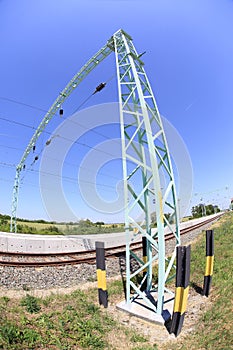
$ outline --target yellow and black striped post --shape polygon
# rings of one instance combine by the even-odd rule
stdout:
[[[206,233],[206,263],[204,279],[203,291],[203,295],[207,297],[209,296],[210,288],[212,280],[213,269],[214,261],[214,234],[213,230],[207,230]]]
[[[107,289],[106,276],[105,259],[105,255],[104,242],[95,242],[96,250],[96,258],[97,278],[98,294],[99,300],[99,304],[104,306],[106,309],[108,306],[108,296]]]
[[[177,267],[176,276],[176,287],[174,305],[173,309],[173,313],[171,325],[170,332],[175,334],[175,336],[178,336],[181,330],[183,324],[185,312],[186,310],[188,297],[190,277],[190,253],[191,249],[189,244],[189,246],[178,246],[176,253],[176,269]]]

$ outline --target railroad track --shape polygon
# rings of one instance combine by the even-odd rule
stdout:
[[[0,252],[0,266],[27,267],[58,266],[72,264],[81,264],[83,263],[94,264],[96,260],[96,250],[90,250],[88,251],[84,251],[69,253],[33,253],[11,252]],[[212,218],[212,217],[191,226],[181,229],[180,234],[183,235],[187,234],[208,224],[218,219],[218,218],[224,214],[220,213],[219,216]],[[125,244],[115,247],[105,248],[105,257],[108,258],[115,257],[121,255],[125,253]],[[142,249],[142,242],[136,242],[131,244],[131,250],[136,251]],[[165,237],[165,241],[168,241],[174,238],[173,234],[169,233]]]

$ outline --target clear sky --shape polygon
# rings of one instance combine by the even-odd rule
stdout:
[[[185,143],[191,158],[193,173],[193,189],[191,206],[202,202],[217,204],[221,207],[228,207],[230,199],[233,195],[233,171],[232,148],[233,116],[233,1],[225,0],[82,0],[0,0],[0,7],[0,164],[0,213],[10,214],[15,170],[25,148],[39,123],[60,92],[74,75],[106,42],[120,27],[132,36],[135,47],[139,53],[147,51],[143,58],[146,72],[151,83],[160,112],[175,128]],[[49,219],[41,199],[39,181],[40,157],[37,163],[32,164],[35,155],[43,150],[45,143],[62,121],[57,115],[37,142],[36,151],[27,161],[19,194],[18,217],[38,219],[39,218]],[[77,89],[64,106],[64,118],[68,118],[91,94],[100,82],[108,81],[106,88],[100,93],[93,96],[81,108],[85,108],[99,104],[118,101],[115,62],[113,53],[88,76]],[[77,158],[81,151],[74,149],[66,160],[66,167],[63,180],[68,200],[78,205],[77,216],[94,220],[108,220],[104,215],[91,213],[82,203],[77,188],[77,167],[82,160]],[[111,167],[106,166],[98,180],[100,187],[105,187],[105,191],[114,192],[114,184],[109,182],[111,177],[116,181],[120,180],[121,171],[116,175]],[[83,138],[83,142],[87,147],[91,137]],[[92,137],[97,142],[101,142],[96,133]],[[61,221],[69,219],[61,216]]]

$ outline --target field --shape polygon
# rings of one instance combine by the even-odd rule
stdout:
[[[65,223],[47,222],[43,220],[38,220],[32,221],[21,219],[19,219],[17,223],[17,233],[33,234],[52,235],[73,235],[94,234],[111,233],[124,231],[124,224],[120,223],[106,224],[102,222],[98,222],[94,223],[89,220],[81,220],[77,223]],[[10,221],[9,216],[1,215],[0,213],[0,231],[6,232],[10,232]],[[187,221],[191,219],[191,217],[186,217],[181,220],[183,221]]]
[[[38,220],[32,221],[21,219],[19,219],[17,223],[17,233],[33,234],[52,235],[74,235],[91,234],[108,233],[119,232],[124,230],[124,224],[105,224],[102,222],[98,222],[94,223],[89,220],[81,220],[77,223],[65,223],[47,222],[43,220]],[[6,232],[10,232],[10,220],[9,216],[0,214],[0,231]]]
[[[210,296],[207,298],[200,295],[203,284],[203,276],[205,268],[205,236],[203,232],[191,246],[191,267],[190,298],[187,308],[187,317],[193,300],[198,301],[194,308],[199,311],[193,315],[192,330],[190,331],[189,318],[185,319],[181,334],[176,338],[171,336],[165,328],[144,323],[115,309],[115,304],[125,298],[121,279],[108,281],[109,306],[106,310],[98,305],[96,283],[91,283],[87,286],[76,287],[74,291],[65,294],[44,292],[43,297],[35,291],[19,291],[14,295],[7,292],[0,298],[0,349],[61,349],[65,350],[80,349],[107,349],[112,350],[123,349],[146,350],[202,350],[206,349],[225,350],[233,349],[232,325],[233,321],[232,304],[232,282],[233,278],[232,267],[233,259],[232,255],[233,247],[232,239],[233,223],[233,213],[227,213],[213,226],[215,238],[215,258],[213,278]],[[164,339],[160,340],[162,334]]]

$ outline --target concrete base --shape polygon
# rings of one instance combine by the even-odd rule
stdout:
[[[162,313],[162,315],[157,314],[154,310],[152,310],[146,302],[145,300],[140,297],[139,297],[133,301],[128,305],[127,305],[125,300],[121,302],[116,305],[117,309],[128,313],[132,315],[147,321],[161,325],[164,325],[166,321],[167,321],[171,318],[173,311],[174,297],[173,295],[169,293],[165,293],[164,298],[164,309]],[[155,292],[150,293],[150,294],[156,302],[157,298],[157,293]]]

